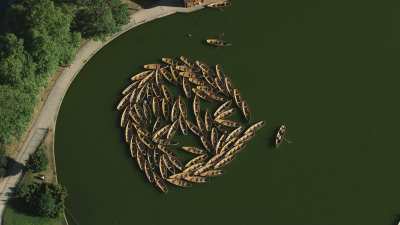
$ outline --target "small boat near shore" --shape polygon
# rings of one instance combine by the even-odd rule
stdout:
[[[287,129],[285,125],[281,125],[276,135],[275,142],[275,147],[277,147],[278,148],[284,139],[284,134],[285,136],[286,132]]]
[[[219,2],[208,4],[207,7],[210,8],[223,8],[231,6],[231,2],[230,0],[226,0],[224,1]]]
[[[226,41],[219,39],[207,39],[206,42],[207,44],[217,47],[225,47],[232,46],[232,44]]]

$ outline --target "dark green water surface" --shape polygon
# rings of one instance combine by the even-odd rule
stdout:
[[[140,26],[117,39],[103,49],[85,66],[67,93],[58,118],[56,136],[56,156],[60,181],[68,188],[69,196],[67,203],[68,211],[78,225],[129,225],[133,224],[164,225],[270,224],[275,225],[391,225],[400,211],[400,190],[399,167],[400,151],[398,138],[400,123],[399,89],[400,61],[400,1],[287,0],[275,1],[235,1],[232,8],[222,11],[205,10],[187,15],[175,15]],[[174,56],[185,55],[213,64],[221,63],[252,108],[254,120],[265,120],[268,124],[225,171],[225,175],[189,189],[181,190],[171,187],[168,195],[160,194],[146,181],[129,155],[127,146],[122,142],[122,133],[118,125],[119,114],[115,107],[130,76],[140,71],[140,65],[155,62],[162,56]],[[285,144],[275,151],[268,142],[274,129],[282,123],[287,124],[292,144]],[[234,47],[216,49],[205,46],[202,41],[206,38],[223,32]],[[192,38],[187,38],[186,33],[192,33]]]

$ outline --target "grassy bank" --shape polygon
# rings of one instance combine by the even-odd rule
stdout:
[[[40,217],[29,214],[24,205],[24,203],[17,199],[10,199],[4,212],[3,225],[67,225],[63,215],[57,218],[52,218]],[[48,134],[43,141],[42,146],[45,151],[46,156],[49,162],[46,170],[38,173],[26,172],[20,182],[22,183],[41,182],[37,177],[44,174],[46,182],[57,183],[56,167],[54,159],[53,142],[53,131],[49,130]]]

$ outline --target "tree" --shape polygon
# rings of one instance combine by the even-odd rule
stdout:
[[[14,34],[9,33],[3,36],[0,36],[0,84],[6,85],[10,85],[15,86],[21,83],[22,80],[30,76],[33,76],[34,70],[34,65],[27,54],[25,52],[22,39],[18,39]]]
[[[45,147],[41,146],[29,157],[27,164],[27,168],[33,171],[34,172],[39,172],[43,171],[47,168],[48,164],[48,159],[45,153],[44,148]]]
[[[18,185],[16,193],[16,197],[24,202],[27,206],[31,213],[38,216],[49,217],[54,218],[59,216],[63,212],[65,207],[64,204],[67,193],[66,188],[58,184],[44,183],[38,183],[30,182],[28,183],[22,183]]]
[[[110,3],[110,4],[112,11],[113,17],[115,21],[118,26],[127,24],[129,21],[129,12],[128,5],[126,4],[122,4],[120,0],[111,0]]]
[[[74,29],[81,32],[83,37],[88,38],[103,39],[107,36],[116,32],[120,29],[120,26],[125,24],[129,22],[129,15],[128,8],[126,4],[122,4],[120,0],[83,0],[78,3],[81,6],[76,15]]]
[[[21,0],[11,6],[6,14],[8,15],[4,23],[8,31],[14,33],[25,41],[26,52],[29,52],[37,66],[37,75],[48,75],[54,72],[57,67],[70,61],[80,43],[80,38],[79,34],[71,32],[70,28],[73,17],[74,10],[69,10],[65,7],[62,8],[57,6],[50,0]]]
[[[108,35],[113,33],[117,31],[117,25],[113,17],[111,8],[109,6],[104,0],[93,0],[89,5],[81,9],[77,13],[75,23],[75,28],[81,32],[83,37],[87,38],[104,39]]]
[[[28,91],[24,91],[24,89],[16,89],[11,86],[5,85],[0,85],[0,143],[6,145],[11,143],[15,139],[20,137],[25,130],[31,118],[32,113],[36,102],[36,94]]]

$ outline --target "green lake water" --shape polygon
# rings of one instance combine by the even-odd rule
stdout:
[[[67,206],[71,225],[129,225],[133,224],[166,225],[268,224],[279,225],[392,225],[400,213],[399,144],[397,137],[400,124],[399,87],[400,63],[400,1],[345,0],[265,1],[234,1],[234,6],[224,11],[204,10],[192,14],[171,16],[138,27],[113,41],[90,60],[71,86],[62,105],[57,124],[55,148],[59,178],[69,191]],[[170,187],[167,195],[161,194],[146,181],[129,155],[118,124],[119,113],[115,109],[122,90],[127,86],[131,75],[140,71],[141,65],[158,61],[161,56],[177,56],[184,55],[213,64],[220,63],[251,106],[254,120],[265,120],[267,125],[225,171],[224,176],[213,179],[208,183],[183,190]],[[288,138],[294,143],[282,145],[278,151],[270,146],[269,141],[274,130],[284,122],[288,127]],[[203,44],[203,39],[223,33],[225,39],[233,43],[232,47],[221,49],[211,48]],[[192,38],[187,38],[186,33],[192,33]]]

